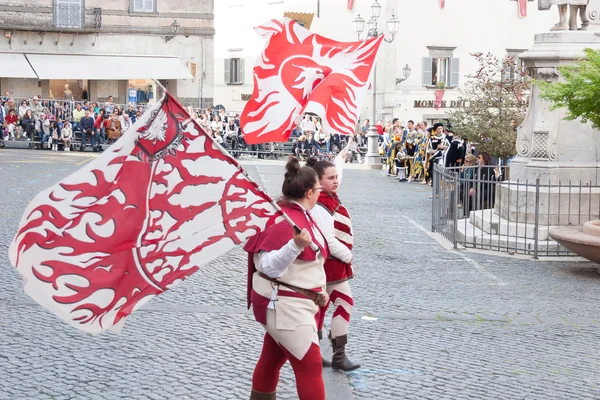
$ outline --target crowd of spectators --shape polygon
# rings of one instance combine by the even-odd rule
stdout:
[[[145,111],[145,106],[130,104],[126,106],[115,104],[111,95],[105,103],[85,101],[77,102],[51,99],[43,100],[38,96],[21,100],[17,105],[14,98],[8,90],[0,100],[0,144],[7,140],[25,140],[31,142],[30,147],[35,143],[39,143],[39,149],[45,149],[70,151],[78,141],[80,151],[84,150],[89,142],[94,151],[102,151],[102,144],[115,142]]]

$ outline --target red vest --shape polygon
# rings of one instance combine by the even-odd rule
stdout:
[[[351,219],[349,212],[342,204],[338,196],[322,192],[317,203],[327,209],[333,217],[334,223],[335,237],[351,251],[353,248],[353,233]],[[336,283],[343,282],[349,279],[353,278],[353,270],[351,264],[346,263],[330,255],[325,261],[325,271],[327,278],[327,283]]]
[[[293,239],[294,231],[293,227],[285,220],[277,223],[273,220],[268,223],[265,230],[249,239],[244,247],[244,251],[248,252],[248,273],[247,304],[249,308],[251,304],[252,277],[256,269],[254,262],[254,254],[263,251],[268,252],[280,249],[292,239]],[[324,259],[328,257],[328,248],[326,242],[323,246],[315,239],[311,228],[318,228],[308,213],[295,203],[283,202],[279,204],[283,212],[287,214],[294,223],[301,229],[305,228],[310,232],[313,239],[313,243],[317,244]],[[317,253],[307,246],[296,259],[308,261],[313,261],[317,259]]]

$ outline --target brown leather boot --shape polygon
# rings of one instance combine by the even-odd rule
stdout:
[[[347,372],[355,370],[360,368],[360,364],[356,364],[354,363],[346,357],[345,348],[347,341],[347,335],[346,335],[335,338],[330,338],[334,353],[333,356],[331,365],[333,370],[339,370]]]
[[[252,390],[250,398],[250,400],[276,400],[276,392],[268,393],[264,393],[253,390]]]
[[[331,362],[326,359],[322,356],[322,366],[325,367],[331,367]],[[322,331],[318,331],[317,333],[318,335],[319,343],[321,342],[323,338]]]

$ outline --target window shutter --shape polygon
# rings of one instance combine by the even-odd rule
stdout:
[[[142,12],[144,3],[143,5],[144,0],[131,0],[132,4],[132,11],[137,12]]]
[[[154,0],[142,0],[143,2],[143,11],[146,12],[154,12]]]
[[[224,60],[224,82],[227,84],[231,83],[230,72],[230,59],[228,58]]]
[[[432,58],[430,57],[423,57],[422,80],[422,85],[425,86],[431,86],[432,84]]]
[[[237,83],[243,84],[244,82],[244,60],[243,58],[239,58],[238,61],[238,81]]]
[[[459,86],[460,70],[459,66],[460,62],[459,58],[451,58],[450,61],[450,71],[451,69],[450,78],[450,86],[456,87]]]

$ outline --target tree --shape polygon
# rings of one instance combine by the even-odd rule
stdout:
[[[574,65],[560,67],[559,71],[564,80],[559,82],[549,83],[545,81],[536,82],[540,87],[540,97],[550,101],[552,110],[562,107],[567,108],[567,114],[565,119],[570,120],[581,118],[581,122],[586,123],[590,121],[595,129],[600,129],[600,50],[588,49],[583,50],[587,59],[580,61]]]
[[[478,69],[476,73],[467,77],[469,79],[461,93],[461,99],[464,103],[464,108],[449,112],[453,130],[461,137],[474,143],[479,151],[488,153],[494,157],[505,159],[512,157],[516,152],[516,135],[515,126],[523,120],[527,109],[529,90],[532,82],[525,71],[517,65],[515,56],[510,55],[501,61],[491,53],[472,53],[478,64]]]

